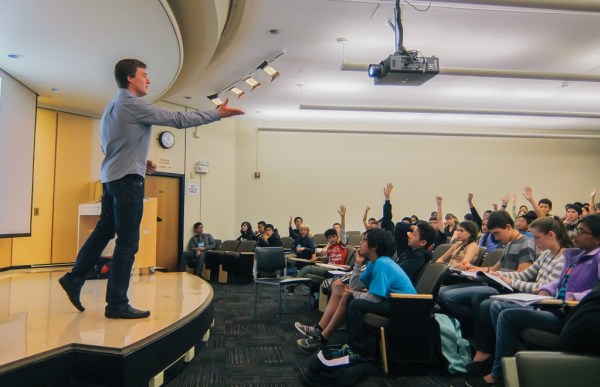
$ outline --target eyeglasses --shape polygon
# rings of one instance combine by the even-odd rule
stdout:
[[[590,234],[591,236],[592,232],[586,230],[580,227],[578,227],[574,229],[574,233],[576,233],[580,235]]]

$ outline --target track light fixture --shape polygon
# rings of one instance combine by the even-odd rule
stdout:
[[[272,81],[278,77],[279,77],[280,73],[272,67],[269,65],[267,61],[265,61],[257,68],[261,70],[262,70],[270,76]]]
[[[219,98],[219,94],[217,93],[212,95],[211,95],[207,97],[210,101],[214,103],[217,107],[223,104],[223,101]]]
[[[241,78],[214,94],[207,96],[207,98],[213,102],[217,107],[223,104],[223,101],[218,96],[228,93],[232,93],[236,95],[238,99],[243,97],[247,94],[245,93],[253,91],[261,86],[260,75],[263,72],[269,75],[271,82],[280,76],[280,73],[274,68],[270,64],[276,60],[279,56],[283,55],[284,51],[278,51],[270,57],[270,59],[264,61],[257,67],[253,70],[247,73]]]

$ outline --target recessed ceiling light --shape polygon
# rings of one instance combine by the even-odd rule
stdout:
[[[192,98],[191,96],[184,96],[184,99],[189,100],[193,99]]]
[[[19,60],[24,58],[24,56],[20,54],[16,53],[11,53],[7,55],[10,59],[14,59]]]
[[[52,87],[54,88],[50,88],[50,91],[55,92],[55,93],[60,92],[60,88]]]
[[[276,35],[280,33],[280,30],[278,29],[269,29],[268,32],[269,34]]]

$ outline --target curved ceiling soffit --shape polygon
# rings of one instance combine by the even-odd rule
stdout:
[[[171,86],[161,97],[165,100],[192,84],[198,84],[203,75],[206,67],[213,57],[221,35],[221,30],[226,23],[222,18],[227,16],[227,12],[221,14],[216,3],[221,0],[206,1],[188,0],[167,0],[174,15],[181,33],[185,58],[178,76]]]
[[[164,90],[158,95],[153,99],[156,101],[160,100],[170,89],[174,84],[178,78],[180,73],[181,73],[184,62],[184,49],[182,36],[181,31],[177,22],[177,19],[172,10],[168,0],[160,0],[160,3],[163,8],[168,19],[171,23],[177,42],[179,49],[179,62],[177,68],[177,70],[169,84],[165,86]]]

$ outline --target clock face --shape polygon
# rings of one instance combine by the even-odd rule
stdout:
[[[175,138],[172,132],[168,131],[164,131],[160,133],[159,138],[159,142],[162,147],[166,149],[172,148],[174,146],[175,142]]]

